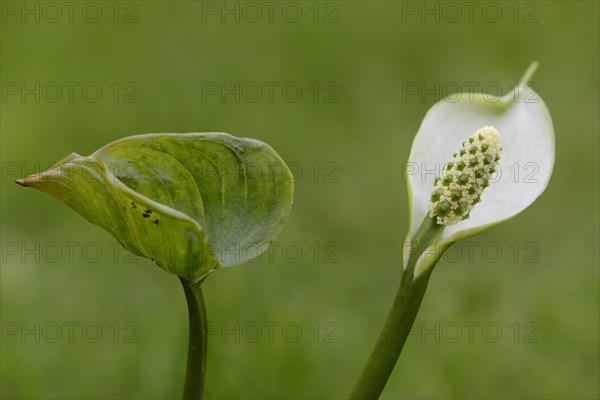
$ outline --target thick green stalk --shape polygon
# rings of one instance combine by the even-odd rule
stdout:
[[[183,393],[183,399],[188,400],[195,400],[202,399],[205,378],[207,346],[207,324],[206,311],[201,288],[201,281],[196,283],[184,278],[180,278],[185,294],[188,305],[189,317],[189,333],[188,356],[186,374]]]
[[[431,268],[414,279],[414,268],[419,257],[427,247],[435,243],[443,231],[444,227],[436,224],[430,217],[426,216],[421,226],[410,244],[411,250],[407,264],[402,276],[400,286],[389,314],[375,347],[351,394],[349,399],[377,399],[381,394],[396,364],[417,314],[428,283],[432,268]]]

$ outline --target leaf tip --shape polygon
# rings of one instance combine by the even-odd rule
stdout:
[[[21,186],[26,187],[36,187],[36,183],[39,182],[40,178],[40,174],[34,174],[28,176],[24,178],[16,179],[15,182],[16,183]]]
[[[519,87],[524,87],[528,84],[532,77],[535,72],[539,66],[539,62],[537,60],[533,60],[527,69],[519,83]]]
[[[539,62],[536,60],[532,61],[520,80],[513,90],[501,97],[500,103],[507,107],[514,104],[514,100],[519,98],[520,93],[524,91],[529,88],[529,82],[539,66]]]

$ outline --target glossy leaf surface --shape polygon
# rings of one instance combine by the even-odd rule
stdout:
[[[293,200],[293,179],[285,163],[271,147],[257,140],[241,138],[222,133],[190,133],[186,134],[151,134],[127,137],[108,144],[88,157],[72,154],[46,171],[18,181],[21,185],[33,187],[54,196],[93,223],[107,230],[129,251],[155,260],[157,264],[166,270],[188,279],[196,279],[215,269],[243,263],[259,255],[277,235],[288,218]]]

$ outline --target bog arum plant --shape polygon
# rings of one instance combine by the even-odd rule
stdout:
[[[55,197],[94,224],[108,231],[130,252],[151,259],[164,270],[179,276],[187,299],[190,323],[187,373],[184,386],[184,398],[202,398],[207,344],[207,323],[201,285],[206,276],[214,270],[243,263],[261,254],[280,231],[290,214],[293,197],[293,179],[285,163],[271,147],[257,140],[236,137],[223,133],[190,133],[186,134],[150,134],[127,137],[108,144],[88,157],[73,153],[47,170],[16,181],[23,186],[32,187]]]
[[[471,93],[440,101],[428,111],[414,139],[408,164],[427,172],[439,165],[446,165],[436,178],[428,173],[415,175],[415,168],[407,169],[407,185],[409,197],[409,229],[403,249],[403,272],[400,286],[390,312],[374,349],[351,395],[352,399],[375,399],[380,396],[398,359],[417,314],[433,268],[446,249],[456,241],[472,236],[519,214],[541,195],[549,182],[554,162],[554,132],[549,112],[543,101],[528,83],[538,65],[534,61],[511,93],[499,99],[491,99],[486,94]],[[513,174],[515,168],[530,169],[528,176]]]
[[[72,154],[48,170],[16,181],[21,185],[35,188],[54,196],[93,223],[108,231],[131,253],[153,259],[162,269],[179,276],[187,299],[190,322],[188,361],[183,398],[188,399],[202,398],[207,342],[207,323],[201,285],[208,274],[219,268],[240,264],[260,255],[277,235],[290,213],[293,195],[293,178],[283,160],[265,143],[221,133],[193,133],[189,134],[153,134],[128,137],[109,144],[87,157]],[[514,217],[539,197],[549,183],[554,161],[554,134],[549,112],[540,97],[527,84],[538,64],[534,62],[511,94],[494,101],[484,94],[459,95],[457,101],[443,100],[432,107],[426,115],[413,142],[409,162],[427,171],[440,164],[446,165],[437,176],[407,174],[409,201],[409,229],[403,249],[403,271],[399,289],[378,341],[351,395],[354,399],[375,399],[379,397],[397,361],[417,314],[434,266],[450,245]],[[515,165],[519,168],[533,167],[534,175],[521,180],[508,173]]]

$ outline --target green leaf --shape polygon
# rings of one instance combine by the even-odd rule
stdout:
[[[191,133],[187,134],[151,134],[127,137],[108,144],[87,158],[74,153],[47,170],[18,181],[20,185],[33,187],[54,196],[91,222],[107,230],[127,249],[135,254],[154,259],[158,265],[168,271],[188,279],[197,279],[218,268],[241,264],[261,254],[280,231],[290,214],[293,198],[293,178],[285,163],[270,146],[256,140],[236,137],[223,133]]]

